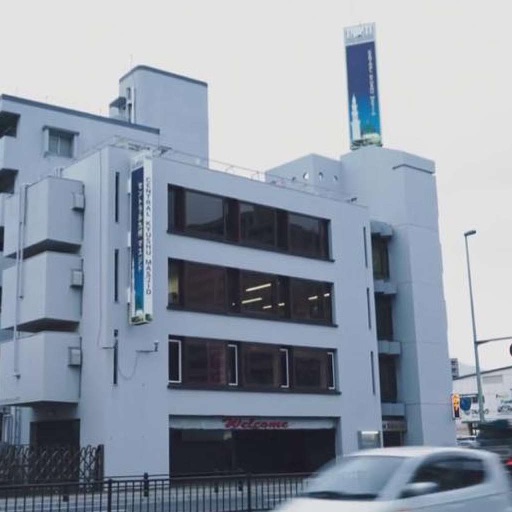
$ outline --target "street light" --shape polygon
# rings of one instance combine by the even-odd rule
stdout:
[[[479,419],[482,424],[485,420],[484,413],[482,388],[480,367],[478,349],[478,343],[476,331],[472,286],[470,263],[468,245],[468,237],[476,234],[476,230],[471,230],[464,233],[467,265],[471,313],[473,340],[475,359],[477,386],[478,401]]]

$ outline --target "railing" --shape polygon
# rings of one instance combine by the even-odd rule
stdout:
[[[20,446],[14,445],[3,445],[0,450],[0,487],[8,485],[18,485],[65,482],[95,482],[103,478],[103,445],[82,447],[58,446],[36,447],[25,445]]]
[[[300,494],[308,476],[304,474],[276,475],[252,475],[245,474],[226,476],[163,478],[154,478],[147,475],[138,479],[108,479],[101,482],[53,484],[43,484],[16,486],[0,486],[0,509],[4,512],[160,512],[168,511],[177,512],[251,512],[271,510],[283,502]]]

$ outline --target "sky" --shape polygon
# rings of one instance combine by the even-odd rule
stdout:
[[[474,228],[478,233],[469,239],[478,340],[512,335],[512,152],[510,122],[512,116],[510,19],[512,14],[511,0],[232,0],[111,0],[79,2],[54,0],[23,0],[1,3],[3,45],[0,54],[0,93],[11,94],[108,116],[108,105],[117,95],[117,79],[135,65],[146,64],[209,83],[210,158],[261,171],[312,152],[336,159],[349,150],[349,137],[343,27],[375,21],[377,38],[377,62],[383,146],[406,151],[435,160],[450,354],[468,364],[474,360],[463,232]],[[512,365],[508,341],[480,346],[482,367],[490,368]]]

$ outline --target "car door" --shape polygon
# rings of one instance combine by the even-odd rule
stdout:
[[[463,456],[459,455],[453,456],[443,455],[429,458],[417,469],[410,482],[433,482],[437,484],[438,488],[436,492],[426,495],[402,499],[405,509],[433,512],[500,512],[504,510],[501,502],[502,498],[496,494],[490,473],[484,461],[476,456]]]

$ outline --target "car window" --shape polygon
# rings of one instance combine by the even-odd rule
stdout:
[[[433,482],[439,485],[438,492],[442,492],[457,489],[468,487],[482,483],[485,479],[486,475],[483,463],[480,459],[460,457],[441,458],[427,462],[418,468],[413,478],[412,482]]]
[[[317,476],[312,479],[306,489],[304,495],[310,497],[321,499],[356,500],[372,500],[376,499],[388,482],[405,460],[403,457],[387,456],[354,455],[344,457],[338,462],[320,471]]]

